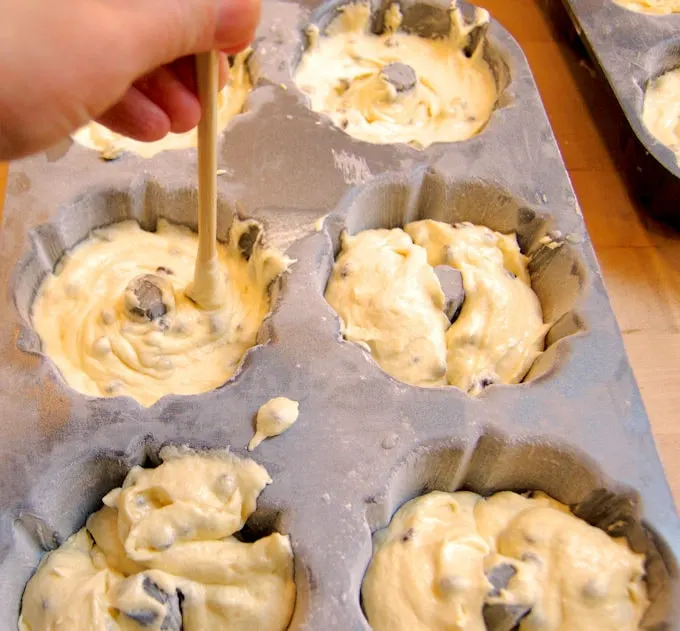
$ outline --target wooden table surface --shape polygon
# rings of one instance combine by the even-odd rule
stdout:
[[[530,63],[584,213],[631,362],[653,427],[656,440],[675,497],[676,505],[680,507],[680,422],[676,426],[674,410],[680,408],[680,366],[676,358],[680,357],[680,234],[651,220],[629,195],[620,169],[621,157],[617,150],[621,120],[620,113],[581,52],[558,35],[536,0],[477,0],[519,41]],[[0,165],[0,202],[3,198],[7,174],[6,165]]]

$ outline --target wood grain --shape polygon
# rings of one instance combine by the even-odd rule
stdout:
[[[680,409],[680,284],[680,234],[649,219],[628,193],[621,171],[622,160],[620,151],[621,117],[616,105],[582,53],[558,35],[536,0],[478,0],[520,43],[530,63],[580,202],[597,253],[635,375],[638,381],[676,502],[680,506],[680,423],[675,422],[675,411]],[[0,199],[4,198],[6,166],[0,164]]]

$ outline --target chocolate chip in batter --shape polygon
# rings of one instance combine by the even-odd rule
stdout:
[[[149,627],[153,625],[157,619],[157,615],[154,611],[150,610],[133,610],[123,612],[125,616],[136,622],[139,626],[144,627]]]
[[[413,528],[410,528],[403,533],[401,538],[402,542],[407,542],[411,540],[412,540],[413,536],[414,536],[415,532]]]
[[[417,85],[417,76],[415,70],[409,65],[399,62],[396,62],[385,65],[382,69],[380,75],[395,88],[398,94],[402,94],[410,91]]]
[[[123,385],[122,381],[118,380],[112,380],[106,385],[104,389],[107,394],[114,394],[121,391],[123,389]]]
[[[470,59],[483,44],[489,27],[489,22],[484,22],[479,24],[471,30],[468,36],[468,41],[463,50],[464,54]]]
[[[461,272],[447,265],[440,265],[433,268],[445,297],[445,304],[444,311],[451,322],[453,322],[458,318],[464,302],[465,294]]]
[[[496,382],[495,381],[494,379],[488,376],[484,376],[479,379],[478,383],[480,388],[484,388],[489,386]]]
[[[169,268],[164,266],[160,266],[156,268],[156,273],[160,273],[168,275],[174,275],[174,272]]]
[[[261,230],[259,226],[253,223],[248,228],[239,238],[238,243],[238,247],[243,257],[247,261],[249,261],[252,255],[253,250],[259,239],[261,234]]]
[[[172,287],[166,279],[160,276],[152,274],[145,274],[134,278],[127,286],[125,292],[125,305],[128,312],[135,320],[146,322],[154,321],[174,309],[174,295]]]
[[[483,608],[483,616],[486,629],[490,631],[513,631],[519,628],[519,624],[521,620],[531,613],[531,606],[520,604],[513,605],[497,604],[485,604]]]
[[[184,600],[184,596],[179,589],[170,594],[166,591],[148,576],[143,576],[142,588],[145,593],[154,600],[165,606],[165,613],[160,627],[161,631],[182,631],[183,627],[182,620],[182,604]],[[123,611],[122,613],[136,622],[143,627],[148,627],[156,623],[158,617],[156,612],[152,610],[145,610],[141,609],[132,611]]]
[[[487,595],[491,597],[496,597],[501,595],[502,590],[507,588],[510,580],[516,575],[517,571],[515,567],[508,563],[502,563],[494,567],[493,567],[486,572],[486,576],[489,582],[492,586],[492,590]]]

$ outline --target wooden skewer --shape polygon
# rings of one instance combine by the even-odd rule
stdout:
[[[186,294],[202,308],[213,309],[223,304],[225,291],[225,280],[218,270],[216,225],[217,179],[217,140],[218,112],[217,99],[218,91],[219,53],[215,51],[196,55],[196,63],[198,95],[202,110],[202,116],[198,126],[198,191],[199,201],[198,212],[199,242],[193,283],[187,289]]]

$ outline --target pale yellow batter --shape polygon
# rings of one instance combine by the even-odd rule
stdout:
[[[252,451],[266,438],[277,436],[289,429],[297,420],[299,413],[299,403],[285,397],[275,397],[260,407],[257,414],[256,421],[256,431],[248,446],[248,450]]]
[[[425,386],[454,385],[472,394],[477,394],[489,383],[517,383],[522,380],[541,351],[547,327],[543,322],[540,304],[530,285],[526,257],[521,254],[514,235],[503,235],[485,227],[468,224],[451,225],[430,220],[406,224],[404,229],[362,231],[355,236],[343,235],[342,246],[326,290],[326,299],[339,315],[344,336],[365,346],[384,370],[396,378],[411,384]],[[446,264],[462,273],[465,299],[460,313],[452,325],[445,313],[446,301],[433,267]]]
[[[373,631],[486,631],[483,613],[484,604],[519,606],[525,615],[519,625],[520,631],[635,631],[648,605],[644,577],[644,556],[631,552],[626,541],[613,539],[602,531],[573,516],[567,507],[542,494],[530,498],[510,492],[502,492],[487,498],[468,492],[432,492],[407,503],[396,513],[388,528],[374,535],[374,553],[362,586],[363,606]],[[505,578],[499,585],[491,584],[495,569],[504,570]]]
[[[680,0],[613,0],[619,5],[629,10],[637,12],[658,15],[665,15],[680,12]]]
[[[255,510],[257,497],[271,480],[264,468],[250,460],[242,460],[224,452],[193,453],[187,450],[165,449],[161,454],[164,461],[157,469],[132,468],[122,487],[106,495],[103,508],[89,517],[87,525],[58,549],[46,555],[25,589],[19,623],[19,631],[170,631],[243,630],[282,631],[288,627],[295,603],[296,590],[293,575],[293,555],[289,537],[275,533],[252,543],[243,543],[234,537]]]
[[[656,137],[658,141],[667,146],[676,155],[676,160],[680,161],[680,68],[676,68],[649,82],[647,86],[643,107],[643,121],[650,133]]]
[[[180,134],[170,133],[161,140],[149,143],[137,141],[118,134],[95,122],[91,122],[76,132],[73,137],[78,143],[98,151],[103,159],[109,160],[117,158],[125,151],[133,152],[145,158],[149,158],[163,151],[197,147],[197,129]],[[251,81],[246,62],[251,51],[247,50],[234,57],[229,69],[229,77],[227,83],[218,96],[218,133],[225,129],[229,122],[243,110],[248,95],[252,88]]]
[[[256,222],[234,219],[227,244],[218,244],[218,264],[226,289],[226,302],[215,310],[203,310],[183,293],[193,279],[198,239],[190,229],[159,220],[156,233],[143,231],[134,221],[125,221],[96,231],[64,256],[54,273],[47,276],[39,289],[32,311],[33,324],[42,341],[42,349],[55,363],[68,383],[76,390],[92,396],[132,396],[143,405],[149,406],[166,394],[194,394],[208,391],[225,383],[235,372],[245,352],[256,343],[256,335],[271,306],[269,286],[293,261],[261,244]],[[137,306],[137,297],[130,289],[131,280],[149,274],[160,287],[162,295],[161,316],[150,318]]]
[[[498,94],[493,72],[482,56],[482,47],[478,45],[469,58],[464,52],[473,29],[489,21],[488,13],[480,8],[476,25],[465,26],[459,11],[454,5],[451,11],[451,34],[448,38],[430,39],[399,31],[401,16],[396,3],[387,11],[385,32],[380,36],[370,32],[370,8],[363,4],[351,4],[340,8],[339,13],[322,36],[310,29],[310,47],[303,55],[296,72],[296,83],[308,97],[313,110],[326,114],[334,124],[355,138],[374,143],[409,143],[421,149],[435,142],[453,142],[467,139],[479,133],[486,124],[495,106]],[[409,65],[411,81],[406,85],[391,80],[386,67],[396,62]]]

